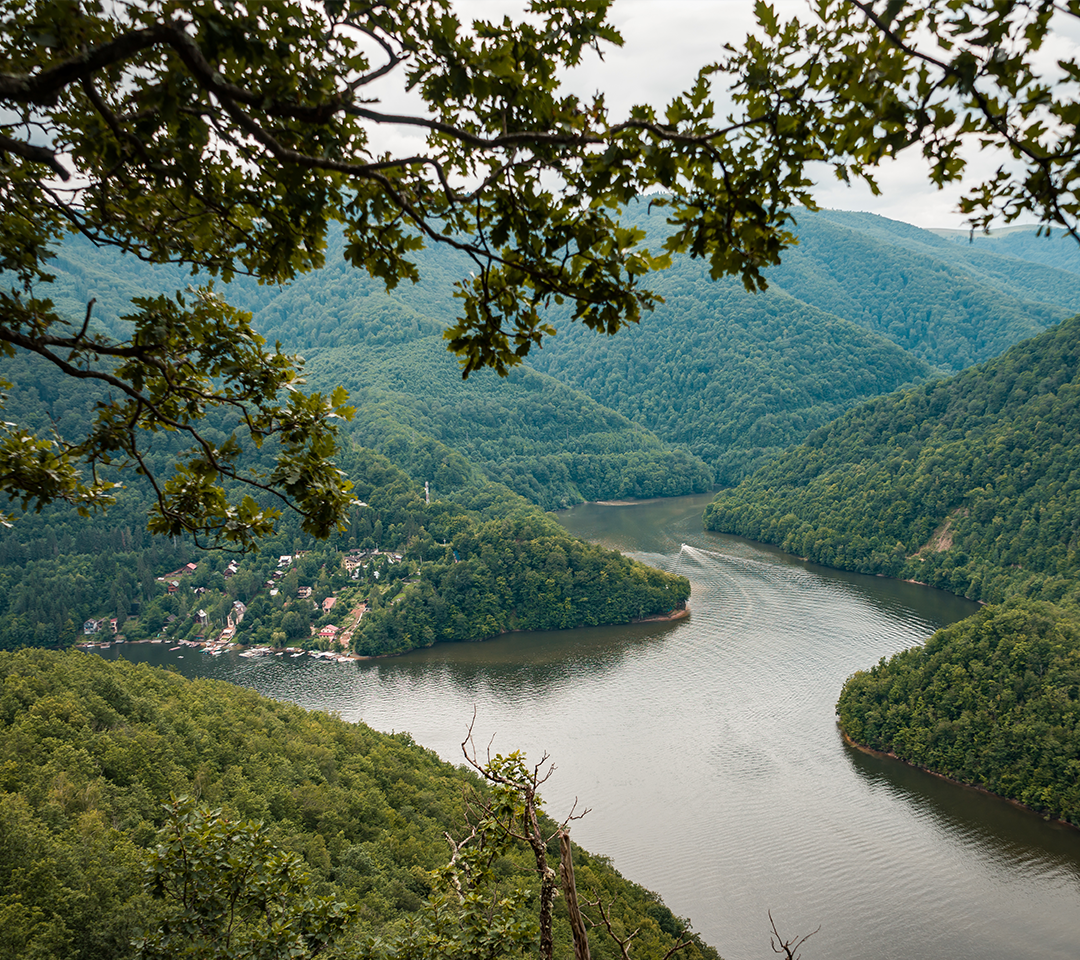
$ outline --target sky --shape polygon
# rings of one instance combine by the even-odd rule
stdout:
[[[593,58],[566,77],[571,89],[584,96],[602,90],[615,117],[620,116],[632,103],[662,104],[689,87],[699,67],[720,58],[725,41],[737,46],[754,27],[752,0],[615,0],[609,17],[624,36],[624,47],[608,49],[603,59]],[[966,228],[965,220],[955,209],[962,191],[959,186],[940,191],[926,181],[927,165],[916,148],[885,164],[877,173],[882,195],[874,196],[865,185],[848,186],[838,182],[831,170],[823,167],[815,195],[821,207],[870,212],[924,227]],[[513,16],[525,6],[520,0],[454,0],[463,20],[479,17],[498,21],[505,12]],[[974,151],[969,157],[970,182],[977,182],[995,170],[1001,159]],[[808,0],[772,0],[781,18],[806,17]],[[1074,36],[1060,35],[1049,46],[1053,58],[1080,50],[1080,33]]]

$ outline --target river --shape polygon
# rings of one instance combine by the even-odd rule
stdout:
[[[707,495],[629,505],[586,505],[558,514],[569,531],[688,577],[693,584],[690,619],[679,622],[507,636],[481,644],[448,644],[387,660],[341,665],[280,657],[257,659],[169,651],[158,645],[116,646],[103,654],[174,665],[187,675],[216,676],[384,730],[406,731],[454,763],[475,708],[476,741],[497,751],[524,749],[533,761],[548,753],[557,767],[543,793],[550,814],[564,816],[576,802],[591,811],[571,829],[578,843],[610,857],[622,874],[655,890],[728,960],[769,957],[769,910],[784,937],[819,930],[802,949],[803,960],[999,960],[1075,960],[1080,942],[1080,831],[1047,822],[1002,801],[845,746],[835,724],[834,704],[845,677],[971,613],[974,604],[926,587],[822,569],[761,545],[702,531],[699,517]]]

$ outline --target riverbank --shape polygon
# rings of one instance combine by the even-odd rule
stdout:
[[[658,614],[630,621],[633,623],[643,623],[676,621],[690,618],[690,610],[687,606],[670,612],[665,614]]]
[[[894,760],[908,767],[933,776],[946,782],[1004,802],[1017,809],[1021,810],[1049,823],[1058,824],[1080,834],[1080,826],[1065,820],[1047,815],[1020,801],[994,792],[978,784],[954,778],[926,766],[910,762],[889,751],[881,751],[857,742],[849,736],[837,721],[837,727],[845,743],[850,747],[870,756]]]

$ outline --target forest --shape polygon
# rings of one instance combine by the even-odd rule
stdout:
[[[915,668],[917,649],[876,687],[857,673],[837,708],[851,740],[1021,801],[1047,815],[1075,820],[1075,744],[1069,738],[1076,591],[1075,412],[1077,321],[1066,319],[1078,282],[1073,261],[1057,254],[1019,269],[1008,255],[868,216],[827,211],[801,217],[804,245],[770,274],[771,289],[756,298],[685,260],[655,281],[666,299],[655,321],[605,339],[563,323],[558,336],[504,380],[480,371],[464,382],[439,333],[454,308],[439,285],[457,270],[453,257],[424,253],[424,281],[388,294],[333,265],[273,290],[241,280],[228,290],[264,334],[304,353],[306,380],[316,390],[344,384],[357,411],[338,460],[358,498],[346,528],[321,543],[305,535],[288,512],[259,552],[241,557],[199,552],[184,538],[152,538],[144,527],[150,492],[135,479],[104,518],[55,505],[0,532],[0,649],[70,646],[84,639],[83,622],[114,619],[124,639],[198,640],[218,635],[243,604],[234,639],[244,645],[386,655],[445,641],[478,640],[508,631],[626,622],[677,610],[687,602],[689,582],[569,537],[544,511],[588,500],[669,496],[731,484],[706,511],[706,522],[832,566],[928,582],[976,599],[1037,598],[1043,605],[1013,604],[994,627],[1008,644],[963,641],[975,621],[958,625],[932,648],[959,651],[949,667]],[[140,786],[138,819],[110,812],[72,821],[118,790],[111,773],[58,738],[59,759],[39,758],[52,780],[5,781],[15,826],[40,860],[55,907],[19,898],[12,914],[13,955],[103,956],[165,915],[136,877],[163,823],[169,793],[198,793],[232,817],[264,820],[272,843],[302,858],[314,884],[303,894],[361,908],[348,947],[400,934],[405,913],[417,917],[439,898],[428,873],[447,861],[437,825],[401,848],[416,859],[393,861],[338,823],[323,796],[333,777],[258,787],[284,760],[206,764],[183,774],[167,764],[152,786]],[[57,257],[54,296],[63,305],[97,296],[94,323],[117,325],[126,298],[178,281],[169,267],[134,264],[73,239]],[[95,395],[16,355],[7,407],[29,424],[73,433],[94,414]],[[92,920],[74,891],[96,858],[103,864],[98,882],[126,906],[110,924]],[[1012,725],[1000,744],[962,764],[969,743],[995,717],[1009,684]],[[994,677],[988,708],[972,692],[958,707],[941,677],[959,678],[956,662],[972,677]],[[394,761],[401,779],[426,792],[441,778],[430,755],[410,774],[413,760]],[[1041,651],[1019,677],[1006,677],[999,659],[1020,644]],[[671,936],[685,928],[653,897],[636,909]],[[164,435],[150,456],[161,470],[179,447]],[[189,563],[197,566],[171,594],[163,577]],[[376,805],[387,823],[402,824],[383,788]],[[1033,756],[1027,745],[1049,729],[1054,751]],[[154,763],[165,748],[125,732]],[[6,888],[14,898],[25,878],[12,862]],[[197,683],[195,695],[223,710],[220,695]],[[230,423],[210,418],[208,435],[225,438]],[[279,708],[243,702],[260,719]],[[431,806],[404,792],[409,811]],[[181,736],[156,718],[158,736]],[[57,766],[71,755],[80,773]],[[593,956],[618,956],[599,942]],[[975,358],[983,365],[947,375]]]
[[[934,634],[924,645],[906,650],[866,671],[856,672],[846,683],[836,707],[843,732],[855,742],[894,755],[907,762],[1022,803],[1043,815],[1080,825],[1080,623],[1075,606],[1066,610],[1044,602],[1015,599],[992,607]]]
[[[862,401],[989,358],[1080,309],[1079,265],[1065,256],[1037,262],[1048,241],[1030,241],[1013,256],[996,244],[965,244],[870,214],[798,211],[795,231],[801,240],[767,276],[769,291],[752,296],[735,281],[713,281],[704,262],[683,257],[650,281],[665,299],[647,321],[606,338],[551,313],[559,332],[506,380],[481,371],[464,381],[440,334],[458,310],[452,281],[470,266],[452,251],[419,250],[420,281],[390,290],[341,263],[342,236],[328,236],[327,265],[277,289],[238,279],[228,288],[230,302],[252,312],[255,329],[305,355],[309,382],[322,389],[345,381],[357,410],[358,442],[391,456],[416,433],[439,440],[466,457],[475,468],[549,510],[585,500],[695,492],[708,483],[735,484],[775,455]],[[94,320],[110,330],[129,297],[178,282],[174,268],[129,262],[76,238],[66,242],[55,261],[51,294],[61,309],[77,312],[89,296],[97,296]],[[634,203],[626,217],[656,244],[670,231],[661,212]]]
[[[452,926],[468,914],[452,895],[445,869],[454,852],[445,838],[466,839],[468,797],[486,794],[480,778],[414,744],[407,734],[387,735],[215,681],[190,681],[167,672],[75,652],[0,651],[0,949],[5,957],[33,957],[39,960],[119,960],[136,957],[136,943],[163,928],[178,906],[149,880],[155,850],[164,841],[170,797],[195,797],[233,822],[261,820],[265,849],[296,860],[304,896],[339,904],[350,920],[338,938],[338,950],[357,958],[409,954],[410,916],[437,916]],[[634,956],[659,960],[681,939],[688,960],[716,960],[715,951],[701,943],[656,895],[623,879],[604,859],[573,849],[578,889],[601,898],[619,933],[639,929]],[[535,921],[536,867],[526,850],[501,849],[490,875],[470,893],[527,931]],[[555,919],[556,958],[573,957],[565,900],[559,899]],[[589,936],[592,955],[600,960],[620,958],[619,948],[599,923]],[[556,824],[544,818],[544,830],[553,832]]]
[[[868,401],[810,436],[731,490],[722,491],[704,512],[705,527],[775,544],[786,551],[832,567],[926,583],[995,605],[935,635],[930,641],[850,678],[836,707],[844,731],[854,742],[895,755],[905,761],[1020,802],[1048,816],[1080,823],[1077,667],[1080,650],[1080,465],[1073,454],[1080,444],[1080,317],[1073,317],[1011,348],[1002,356],[948,378]]]
[[[1001,357],[947,379],[873,400],[819,430],[735,489],[721,492],[705,512],[707,527],[776,544],[790,552],[830,566],[921,581],[979,600],[1000,601],[1015,594],[1054,601],[1078,597],[1078,519],[1080,515],[1080,466],[1070,453],[1080,441],[1078,318],[1070,319],[1009,350]]]
[[[72,646],[87,620],[113,617],[126,640],[205,638],[223,630],[236,600],[247,606],[235,639],[250,645],[334,647],[318,636],[319,628],[341,624],[362,603],[368,610],[352,637],[349,653],[364,655],[397,653],[443,640],[480,640],[514,629],[546,629],[623,622],[682,609],[689,595],[689,581],[568,536],[562,527],[506,487],[461,475],[454,496],[427,502],[423,486],[375,452],[357,447],[341,460],[364,507],[354,508],[349,527],[323,543],[303,535],[294,519],[283,517],[281,532],[253,556],[232,559],[226,554],[201,555],[189,545],[148,538],[136,519],[91,522],[74,515],[27,516],[15,528],[0,535],[0,576],[6,588],[0,608],[0,650],[29,646]],[[380,552],[351,578],[343,567],[344,552]],[[170,594],[163,575],[195,560],[198,569]],[[145,512],[145,499],[129,498],[126,509]],[[325,614],[318,605],[331,595],[341,601]],[[297,556],[296,564],[282,571],[279,556]],[[453,475],[444,463],[435,481],[449,482]],[[309,597],[297,597],[300,586],[307,586]]]

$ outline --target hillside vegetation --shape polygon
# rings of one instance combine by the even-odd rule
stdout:
[[[705,509],[706,528],[776,544],[790,552],[834,567],[923,581],[975,599],[997,601],[1016,594],[1055,601],[1080,596],[1080,465],[1075,453],[1080,445],[1080,317],[1067,321],[1011,349],[1004,356],[945,380],[870,401],[817,432],[733,490],[723,492]]]
[[[390,455],[431,439],[449,446],[478,470],[548,509],[584,500],[693,493],[709,482],[736,483],[773,455],[863,400],[925,378],[937,368],[952,370],[989,358],[1080,308],[1080,275],[978,245],[965,245],[874,215],[825,211],[799,213],[799,243],[769,275],[770,292],[755,297],[731,281],[712,282],[704,265],[685,257],[649,281],[668,301],[638,326],[607,339],[553,317],[560,334],[528,358],[533,368],[555,380],[538,380],[521,370],[506,384],[480,376],[478,384],[462,383],[439,335],[458,313],[452,283],[468,274],[469,264],[451,251],[420,251],[421,283],[400,285],[392,291],[340,262],[341,236],[330,236],[326,266],[281,289],[239,280],[226,290],[229,300],[254,313],[254,324],[264,335],[308,356],[311,381],[321,388],[345,381],[359,407],[358,442]],[[174,268],[135,263],[74,238],[59,252],[53,296],[73,317],[82,314],[86,300],[96,296],[95,322],[114,327],[128,297],[181,284]],[[670,228],[643,204],[629,209],[626,219],[646,228],[655,244]]]
[[[946,370],[953,371],[993,356],[1080,309],[1080,275],[978,247],[969,248],[908,225],[866,214],[800,211],[798,218],[799,244],[786,252],[782,265],[768,272],[769,292],[752,296],[732,281],[712,281],[704,264],[684,257],[650,281],[667,301],[637,327],[612,338],[599,338],[567,324],[530,363],[654,431],[665,442],[681,444],[713,466],[718,484],[735,484],[780,451],[860,402]],[[649,214],[643,204],[629,212],[654,243],[669,230],[660,213]]]
[[[844,732],[854,741],[893,754],[906,761],[1021,802],[1046,815],[1080,825],[1080,620],[1072,613],[1042,602],[1014,601],[990,608],[936,633],[925,645],[904,651],[847,681],[836,709]]]
[[[656,279],[655,286],[667,299],[653,317],[606,340],[578,328],[564,329],[533,362],[535,366],[646,426],[667,442],[683,444],[713,467],[719,484],[734,483],[768,457],[833,419],[853,404],[929,375],[930,368],[889,341],[777,291],[752,295],[729,281],[710,282],[705,266],[685,259]]]
[[[261,820],[273,845],[302,859],[313,892],[352,904],[357,914],[337,956],[380,956],[428,899],[448,892],[436,871],[451,859],[445,833],[460,840],[467,834],[462,794],[481,790],[477,778],[413,744],[407,734],[381,735],[364,726],[263,698],[251,691],[216,681],[188,681],[174,674],[79,653],[28,651],[0,654],[0,954],[14,960],[119,960],[134,957],[133,940],[164,916],[167,907],[144,888],[145,871],[170,794],[196,796],[232,817]],[[574,856],[579,889],[599,891],[620,929],[641,929],[633,954],[643,960],[661,960],[686,927],[651,893],[622,879],[604,860],[577,849]],[[498,861],[498,895],[507,896],[518,886],[536,889],[535,869],[523,855],[512,854]],[[562,900],[556,905],[556,956],[563,960],[573,954]],[[590,936],[592,955],[603,960],[619,957],[617,946],[595,927]],[[715,960],[716,953],[692,937],[687,960]],[[505,919],[522,923],[530,908],[520,908]],[[380,952],[369,944],[375,934],[387,938]]]
[[[583,394],[524,366],[503,378],[484,370],[463,381],[457,363],[447,352],[442,337],[426,337],[386,351],[345,347],[320,352],[309,365],[309,380],[317,389],[329,384],[345,386],[358,413],[350,429],[359,442],[385,453],[419,477],[428,478],[408,458],[409,437],[434,439],[476,467],[480,476],[503,484],[547,510],[585,501],[679,495],[706,491],[712,484],[712,472],[701,459],[663,444],[654,433]]]
[[[371,450],[347,444],[338,461],[365,506],[352,509],[347,527],[320,544],[302,533],[297,517],[285,512],[278,532],[255,555],[238,559],[234,577],[225,569],[231,557],[197,551],[189,541],[149,537],[144,525],[152,491],[136,479],[106,517],[81,517],[74,506],[58,505],[22,516],[10,529],[0,530],[0,649],[74,644],[89,620],[117,619],[117,629],[131,639],[153,638],[162,630],[175,639],[219,634],[236,600],[248,606],[237,637],[247,643],[313,643],[311,627],[343,626],[349,610],[365,602],[370,609],[352,638],[351,652],[369,655],[399,652],[443,640],[479,640],[513,629],[543,629],[622,622],[682,607],[690,591],[688,582],[572,538],[540,509],[503,485],[490,482],[458,452],[402,424],[392,409],[385,415],[380,442],[412,475]],[[24,422],[50,418],[62,436],[66,424],[92,415],[94,393],[42,364],[17,356],[4,369],[19,385],[10,393],[8,408],[25,411]],[[305,579],[271,595],[269,586],[282,555],[311,554],[296,572]],[[340,608],[329,618],[296,593],[300,585],[318,589],[316,604],[348,587]],[[347,551],[378,552],[384,557],[347,576],[342,557]],[[191,561],[199,572],[171,594],[162,578]],[[168,436],[153,457],[164,470],[178,441]],[[206,435],[224,439],[227,423],[209,423]],[[632,427],[615,414],[615,432],[634,433]],[[435,494],[428,504],[423,482],[428,480]],[[386,554],[400,555],[402,562],[386,565]],[[661,462],[670,455],[651,447]]]
[[[435,480],[434,474],[421,472],[414,450],[436,443],[451,447],[455,474],[499,481],[547,510],[589,500],[676,495],[704,491],[713,483],[710,467],[684,450],[674,450],[650,431],[555,380],[524,367],[504,380],[485,370],[466,381],[440,334],[456,315],[451,285],[467,265],[446,251],[421,252],[423,282],[386,293],[381,284],[340,262],[340,236],[333,238],[327,268],[305,275],[286,287],[261,287],[245,279],[232,283],[225,293],[234,304],[254,313],[254,325],[267,339],[308,357],[307,380],[314,390],[345,385],[358,412],[350,428],[358,444],[384,453],[420,480]],[[93,318],[106,328],[116,328],[127,298],[183,283],[172,268],[131,262],[111,251],[100,253],[77,239],[66,245],[57,259],[53,297],[73,316],[85,311],[85,300],[97,296]]]
[[[786,254],[781,265],[768,272],[769,281],[795,297],[884,336],[935,367],[954,372],[999,355],[1009,347],[1080,310],[1080,276],[1014,255],[1021,249],[955,243],[915,227],[874,215],[835,211],[798,214],[798,245]]]

